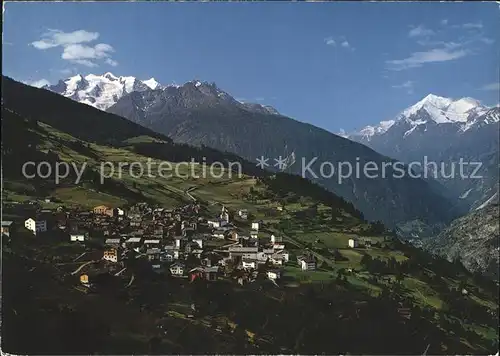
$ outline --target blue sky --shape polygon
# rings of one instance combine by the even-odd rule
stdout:
[[[161,3],[157,2],[103,3],[98,2],[52,3],[5,3],[3,29],[3,74],[25,82],[34,83],[45,80],[54,83],[73,74],[104,73],[110,71],[116,75],[129,75],[144,79],[154,77],[162,84],[181,83],[194,79],[213,81],[222,89],[239,99],[272,105],[282,113],[337,133],[341,127],[348,131],[391,118],[429,93],[450,97],[471,96],[490,106],[498,103],[500,10],[496,3],[293,3],[289,2],[215,3]]]

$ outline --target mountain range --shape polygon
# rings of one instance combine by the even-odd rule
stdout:
[[[430,164],[422,169],[428,171],[428,177],[437,180],[442,186],[443,194],[452,199],[458,199],[461,205],[472,211],[486,202],[498,199],[498,163],[499,159],[498,140],[500,108],[484,106],[477,100],[468,97],[455,100],[434,95],[428,95],[416,104],[404,110],[392,120],[382,121],[377,125],[367,126],[359,131],[348,134],[342,133],[345,137],[364,144],[381,153],[408,163],[421,162],[426,158],[427,162],[437,162],[438,166]],[[455,164],[461,160],[471,163],[464,170],[465,174],[461,177]],[[475,162],[481,162],[480,170],[472,178],[472,173],[476,166]],[[454,168],[456,173],[451,177]]]
[[[393,120],[381,121],[377,126],[367,126],[358,132],[347,135],[343,134],[344,136],[351,137],[359,136],[363,140],[367,142],[371,141],[374,137],[379,136],[387,132],[394,124],[404,122],[411,126],[410,130],[404,132],[404,137],[410,135],[419,125],[423,125],[432,122],[436,124],[455,123],[463,132],[478,124],[477,118],[486,113],[490,108],[482,105],[478,100],[467,97],[455,100],[430,94],[415,104],[404,110]]]
[[[286,157],[285,170],[292,173],[302,174],[305,163],[317,158],[311,169],[316,175],[322,162],[350,162],[353,168],[358,160],[360,164],[372,161],[380,167],[384,163],[397,159],[407,163],[422,159],[423,155],[448,166],[460,156],[484,162],[482,179],[414,179],[406,176],[402,179],[393,178],[389,172],[387,179],[371,179],[365,176],[350,177],[339,183],[339,171],[327,178],[311,176],[307,177],[356,205],[371,220],[380,220],[391,227],[424,225],[428,234],[434,233],[455,218],[493,198],[498,189],[497,155],[493,125],[498,125],[498,108],[489,108],[470,98],[456,100],[430,95],[404,111],[393,120],[383,121],[377,126],[369,126],[359,132],[341,137],[320,128],[281,115],[276,109],[264,105],[239,101],[213,83],[192,80],[182,85],[161,85],[155,80],[142,81],[132,77],[118,77],[110,73],[100,75],[78,75],[44,88],[75,100],[121,116],[141,125],[168,136],[177,142],[209,147],[233,153],[252,161],[261,156],[268,157],[272,168],[273,158]],[[471,141],[471,145],[464,145],[463,141]]]
[[[103,273],[89,271],[96,288],[89,294],[74,289],[79,276],[72,276],[74,260],[84,247],[63,243],[64,231],[37,240],[20,228],[4,248],[3,275],[7,287],[3,289],[2,349],[14,354],[24,353],[63,354],[151,352],[153,343],[158,354],[211,353],[217,354],[260,353],[331,353],[418,354],[422,353],[490,354],[498,349],[498,296],[495,282],[398,240],[377,224],[369,224],[352,204],[296,175],[263,171],[237,156],[207,148],[175,143],[169,138],[123,118],[44,90],[28,86],[4,77],[2,81],[2,181],[3,215],[18,219],[35,211],[33,204],[49,208],[90,209],[98,205],[130,207],[133,203],[144,202],[153,206],[185,206],[195,200],[205,215],[218,214],[222,204],[234,211],[244,206],[251,215],[264,219],[264,234],[272,232],[285,235],[294,256],[307,249],[323,262],[316,271],[305,271],[286,263],[283,280],[296,283],[279,285],[263,279],[241,285],[227,281],[190,282],[158,275],[132,257],[119,277],[99,278]],[[138,177],[130,171],[100,182],[99,162],[145,162],[149,158],[174,164],[202,157],[219,162],[239,160],[243,166],[243,175],[219,179],[194,177],[166,179],[147,175]],[[56,164],[62,161],[88,165],[79,184],[71,174],[57,185],[51,176],[28,178],[20,172],[26,161]],[[354,249],[347,247],[351,236],[373,241],[370,248]],[[162,315],[162,335],[159,343],[151,342],[158,334],[158,315]],[[183,315],[193,302],[197,312],[191,318]],[[89,246],[100,246],[97,233]],[[274,206],[283,206],[285,211],[275,212]],[[83,330],[87,343],[79,342]],[[53,261],[73,261],[65,265]],[[52,202],[43,202],[50,195]]]
[[[153,78],[146,80],[140,80],[132,76],[124,77],[122,76],[118,77],[109,72],[102,75],[95,75],[91,74],[84,76],[80,74],[69,78],[65,80],[60,80],[57,84],[50,86],[43,87],[79,102],[93,106],[99,109],[104,110],[116,103],[122,96],[135,91],[155,90],[161,87],[159,83]]]
[[[100,109],[105,110],[117,103],[122,97],[133,92],[147,92],[153,90],[160,90],[170,92],[180,88],[180,86],[175,84],[164,86],[159,83],[153,78],[146,80],[140,80],[132,76],[116,76],[109,72],[102,75],[89,74],[85,76],[79,74],[64,80],[60,80],[57,84],[44,86],[43,88],[57,93],[74,100]],[[215,95],[245,109],[252,111],[271,114],[280,114],[273,107],[252,103],[245,103],[236,100],[226,93],[220,90],[213,84],[210,86],[202,85],[202,81],[194,80],[193,85],[198,88],[203,95]]]
[[[77,101],[103,109],[104,106],[95,104],[106,102],[106,111],[126,118],[141,125],[168,136],[177,142],[210,147],[223,151],[231,152],[251,161],[255,161],[256,157],[278,158],[282,156],[288,158],[286,170],[291,173],[302,174],[304,163],[317,159],[310,167],[313,172],[318,172],[322,162],[349,162],[353,168],[358,163],[374,162],[379,167],[392,160],[360,144],[338,136],[320,128],[280,115],[276,110],[257,104],[242,103],[212,83],[194,80],[181,85],[159,85],[154,89],[137,84],[140,90],[113,89],[112,93],[106,93],[110,80],[116,84],[126,81],[107,72],[98,80],[89,80],[97,76],[77,76],[61,81],[58,85],[45,88]],[[444,197],[426,181],[405,176],[401,179],[394,178],[389,172],[387,179],[371,179],[363,175],[346,178],[339,184],[339,172],[334,172],[333,177],[308,177],[358,207],[368,220],[379,220],[392,227],[416,220],[431,226],[441,226],[460,214],[455,207],[456,203]],[[67,88],[74,88],[76,82],[87,95],[80,97]],[[128,83],[141,83],[141,81],[128,79]]]

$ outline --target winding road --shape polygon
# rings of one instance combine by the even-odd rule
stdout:
[[[71,273],[71,275],[75,275],[77,273],[84,267],[90,264],[99,262],[101,260],[93,260],[89,261],[79,266],[76,270]]]

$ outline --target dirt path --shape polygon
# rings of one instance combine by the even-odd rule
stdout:
[[[80,266],[74,271],[70,274],[72,275],[75,275],[77,273],[84,267],[90,264],[95,263],[100,261],[98,260],[91,260],[93,261],[89,261],[85,263]]]

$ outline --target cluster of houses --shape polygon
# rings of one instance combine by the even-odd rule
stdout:
[[[236,227],[229,211],[223,206],[221,212],[214,218],[205,218],[201,216],[199,204],[194,203],[173,209],[151,206],[146,203],[139,203],[126,209],[114,208],[102,205],[94,207],[91,211],[72,210],[61,207],[54,210],[41,210],[24,220],[24,226],[32,235],[42,237],[55,231],[72,243],[84,244],[88,241],[98,242],[102,260],[119,268],[125,267],[128,259],[143,259],[149,262],[153,271],[160,273],[168,273],[172,276],[212,281],[222,277],[232,277],[242,284],[254,280],[260,275],[275,281],[282,277],[283,265],[289,261],[290,255],[281,236],[272,235],[266,238],[262,236],[262,221],[248,221],[248,210],[239,210],[236,215],[239,222],[238,226],[248,226],[246,231]],[[296,257],[298,266],[305,271],[316,270],[318,261],[311,252]],[[370,239],[350,238],[347,243],[350,248],[370,247],[371,243]],[[13,221],[2,221],[2,235],[10,238]]]
[[[200,206],[196,202],[173,209],[151,206],[145,203],[140,203],[125,209],[98,206],[89,211],[69,210],[61,207],[54,211],[43,210],[25,220],[24,227],[39,238],[54,231],[61,233],[71,243],[84,244],[88,241],[99,242],[102,249],[102,259],[108,264],[116,264],[115,268],[126,267],[130,259],[142,259],[149,262],[152,270],[159,273],[168,273],[173,276],[187,278],[192,281],[198,279],[213,281],[223,277],[232,278],[241,284],[253,281],[260,276],[276,281],[281,278],[283,265],[290,260],[282,236],[261,237],[262,221],[248,222],[246,231],[236,227],[228,210],[224,206],[217,217],[206,219],[200,215]],[[317,268],[314,256],[299,256],[298,261],[303,270],[309,270]],[[239,210],[236,215],[240,222],[246,221],[249,217],[247,210]],[[88,284],[89,276],[85,274],[82,278],[82,284]]]

